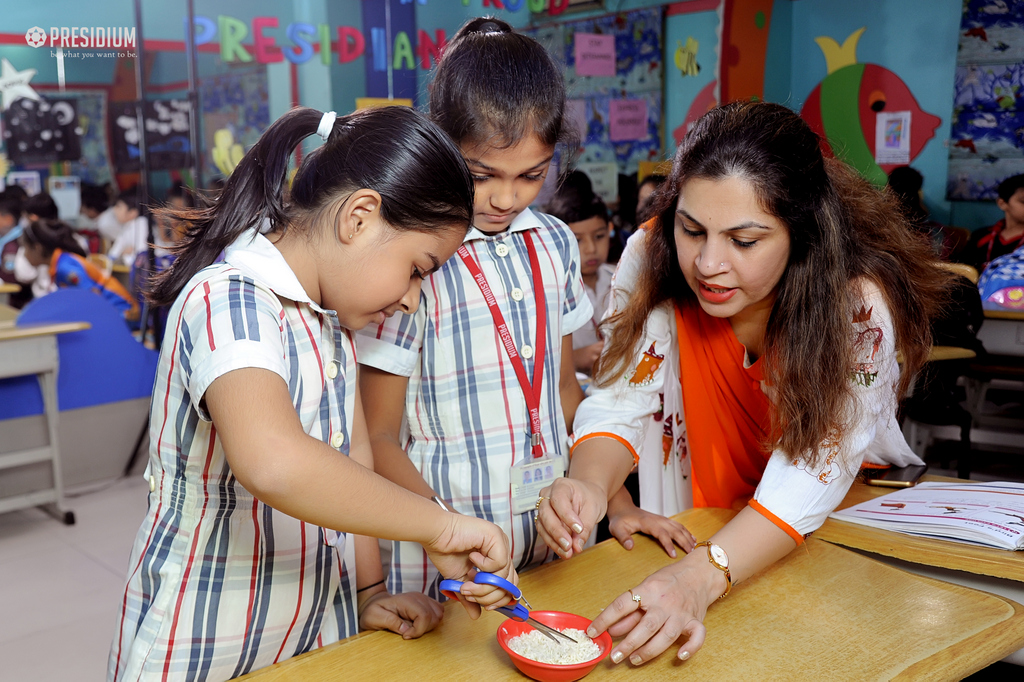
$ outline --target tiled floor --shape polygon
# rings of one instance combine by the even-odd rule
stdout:
[[[105,489],[65,500],[66,506],[75,512],[77,525],[66,526],[36,508],[0,515],[0,680],[13,682],[94,681],[105,680],[107,655],[113,634],[133,539],[146,511],[148,485],[140,475],[116,481]]]

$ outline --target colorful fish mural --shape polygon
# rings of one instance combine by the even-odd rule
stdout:
[[[801,116],[815,131],[830,143],[823,148],[827,154],[834,154],[851,165],[870,181],[879,186],[886,185],[887,175],[896,165],[875,163],[875,134],[877,113],[884,111],[912,111],[911,124],[910,159],[916,158],[934,134],[942,119],[922,110],[907,85],[893,72],[877,64],[864,64],[856,62],[856,45],[866,28],[862,27],[847,38],[842,47],[831,37],[823,36],[815,39],[826,57],[827,75],[812,91],[801,110]]]

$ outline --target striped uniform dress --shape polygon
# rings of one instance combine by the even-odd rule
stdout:
[[[311,302],[280,253],[265,237],[249,231],[226,250],[225,261],[202,270],[186,286],[171,309],[157,373],[151,410],[148,511],[135,540],[108,666],[109,680],[167,679],[224,681],[358,632],[353,547],[343,534],[294,519],[256,500],[233,476],[202,398],[214,379],[235,369],[253,367],[274,371],[285,381],[306,434],[331,444],[347,457],[355,405],[356,349],[335,315]]]
[[[520,515],[511,512],[510,487],[511,466],[530,456],[529,419],[526,400],[482,294],[463,261],[456,255],[423,283],[419,308],[414,315],[397,314],[378,327],[371,326],[356,334],[360,362],[409,379],[406,401],[407,434],[403,434],[406,452],[428,484],[461,513],[486,519],[500,526],[511,539],[514,564],[520,572],[555,556],[536,533],[533,510]],[[581,278],[578,244],[572,232],[556,218],[526,210],[501,235],[487,235],[473,228],[464,242],[488,281],[523,360],[527,375],[532,378],[537,316],[534,284],[523,233],[530,230],[538,255],[547,306],[546,348],[540,411],[543,427],[542,440],[546,453],[567,459],[566,427],[560,403],[559,385],[562,338],[589,322],[593,311]],[[394,542],[387,586],[393,593],[419,591],[438,599],[438,575],[419,544]]]

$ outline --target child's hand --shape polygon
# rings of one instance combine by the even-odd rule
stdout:
[[[436,627],[443,617],[443,608],[441,604],[421,593],[405,593],[391,596],[387,591],[382,591],[366,599],[359,614],[359,629],[370,630],[389,630],[403,636],[405,640],[417,638]]]
[[[674,545],[678,545],[688,554],[695,546],[695,538],[684,526],[668,518],[642,510],[634,505],[627,492],[623,501],[618,494],[609,504],[608,513],[609,531],[625,549],[629,550],[633,548],[632,534],[639,532],[653,537],[658,540],[666,552],[674,559],[677,555]]]
[[[541,502],[538,507],[537,526],[539,533],[547,545],[564,560],[583,551],[583,547],[596,524],[605,514],[608,502],[602,491],[597,485],[581,480],[569,478],[557,478],[551,486],[541,491]]]
[[[596,343],[573,350],[573,359],[576,370],[583,373],[590,374],[603,349],[604,341],[598,341]]]
[[[464,581],[464,593],[475,601],[461,600],[471,618],[476,619],[480,614],[480,605],[490,608],[496,608],[510,602],[512,597],[506,592],[487,586],[479,586],[472,583],[472,578],[478,570],[493,573],[515,584],[519,581],[511,561],[508,538],[499,527],[482,519],[453,513],[447,515],[445,527],[433,541],[423,545],[429,557],[443,577]]]

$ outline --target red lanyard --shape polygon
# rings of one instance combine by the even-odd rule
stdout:
[[[523,361],[516,347],[494,295],[479,265],[469,252],[465,245],[459,247],[458,254],[469,270],[483,295],[506,352],[512,364],[526,400],[530,421],[530,440],[532,453],[535,458],[541,457],[544,453],[541,441],[542,430],[540,416],[540,403],[542,388],[546,339],[546,304],[539,260],[530,232],[526,230],[523,234],[530,261],[537,312],[537,322],[533,379],[532,384],[528,379]]]

